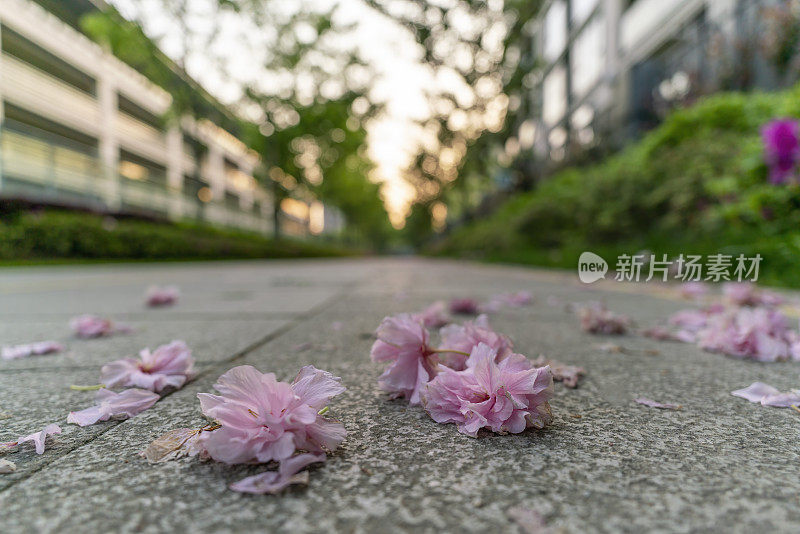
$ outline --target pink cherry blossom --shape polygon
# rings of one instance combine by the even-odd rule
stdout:
[[[426,410],[434,420],[440,423],[455,423],[460,432],[476,438],[479,429],[483,428],[502,433],[519,433],[529,427],[542,428],[553,420],[548,400],[553,396],[553,379],[549,367],[536,368],[522,355],[512,354],[497,363],[497,351],[482,342],[472,350],[465,370],[459,372],[442,365],[441,372],[426,386],[423,403]]]
[[[220,377],[214,387],[221,395],[199,393],[198,397],[204,414],[218,421],[221,427],[213,431],[200,433],[197,444],[214,460],[229,464],[277,461],[285,463],[298,449],[313,453],[322,453],[334,450],[344,438],[346,433],[344,427],[339,423],[328,420],[318,413],[335,396],[344,391],[339,378],[311,366],[303,367],[292,384],[278,381],[273,373],[262,373],[251,366],[246,365],[233,368]],[[247,487],[249,483],[242,482],[242,487]]]
[[[450,313],[457,314],[473,315],[479,312],[478,311],[479,306],[478,302],[470,298],[457,298],[451,300],[449,304]]]
[[[60,426],[56,424],[50,424],[41,431],[30,435],[18,438],[17,443],[21,444],[29,441],[34,443],[36,453],[42,455],[45,450],[45,443],[47,436],[60,434],[62,430]]]
[[[125,387],[138,387],[158,392],[167,387],[181,388],[184,384],[195,376],[194,367],[194,360],[188,346],[182,341],[174,341],[168,344],[160,346],[152,352],[148,349],[141,350],[139,359],[127,358],[108,363],[102,367],[100,381],[108,388],[120,386]]]
[[[126,419],[132,417],[153,406],[160,397],[155,393],[143,389],[131,388],[118,393],[105,389],[98,390],[96,397],[98,404],[89,408],[76,412],[72,412],[68,415],[67,422],[81,426],[87,426],[102,421],[106,421],[112,418],[119,419]]]
[[[94,338],[108,336],[115,333],[126,333],[132,330],[124,325],[116,325],[110,320],[91,315],[83,315],[72,319],[70,324],[76,336],[80,338]]]
[[[748,358],[760,361],[779,361],[786,360],[793,356],[793,343],[795,339],[788,328],[785,316],[775,309],[759,307],[755,308],[736,308],[709,316],[706,326],[697,332],[697,342],[702,349],[712,352],[717,352],[740,358]]]
[[[682,297],[688,299],[698,299],[708,294],[709,290],[707,283],[696,282],[688,282],[681,284],[679,290]]]
[[[448,306],[442,301],[436,301],[421,312],[413,315],[413,318],[419,321],[427,328],[438,328],[449,324],[451,320],[446,311]]]
[[[397,316],[384,318],[376,332],[378,338],[373,345],[371,351],[371,359],[375,362],[391,362],[378,380],[380,388],[394,396],[407,399],[412,404],[419,404],[420,389],[435,375],[435,367],[438,363],[438,357],[429,346],[429,333],[419,321],[409,314],[402,314]]]
[[[758,402],[764,406],[781,407],[790,407],[800,404],[800,390],[793,390],[782,394],[777,388],[761,382],[755,382],[746,388],[733,391],[731,394],[745,399],[751,402]]]
[[[308,484],[308,471],[298,472],[310,464],[326,461],[326,454],[302,453],[281,461],[278,471],[267,471],[244,479],[230,485],[231,490],[247,493],[260,494],[276,494],[292,484]]]
[[[731,303],[737,306],[778,306],[784,303],[784,298],[773,292],[758,289],[755,285],[749,282],[729,282],[724,284],[722,288],[724,297]]]
[[[45,355],[59,352],[63,350],[63,345],[54,341],[44,341],[35,343],[4,347],[0,353],[0,358],[8,360],[13,359],[22,358],[34,355]]]
[[[177,302],[180,293],[178,288],[174,286],[166,286],[162,287],[156,286],[152,286],[147,290],[146,297],[146,305],[150,307],[160,307],[172,305]]]
[[[457,371],[465,369],[467,356],[479,343],[483,343],[496,350],[498,359],[502,360],[513,352],[513,344],[509,338],[494,331],[489,324],[488,317],[482,314],[473,321],[468,321],[461,325],[448,325],[440,330],[441,344],[441,351],[450,350],[459,352],[443,352],[440,356],[443,363]]]
[[[615,335],[621,335],[627,332],[631,324],[630,319],[626,316],[614,313],[608,310],[601,304],[591,304],[578,309],[578,315],[580,320],[580,324],[583,331],[594,334]]]

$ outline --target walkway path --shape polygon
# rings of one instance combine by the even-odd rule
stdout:
[[[10,440],[58,421],[65,430],[40,457],[29,448],[10,456],[18,465],[17,472],[0,476],[0,531],[5,532],[274,532],[399,532],[515,532],[515,517],[532,509],[566,532],[719,531],[759,532],[800,530],[799,416],[793,411],[762,407],[731,396],[729,392],[761,379],[784,390],[798,386],[799,364],[757,364],[703,353],[694,347],[631,336],[614,340],[628,349],[625,353],[603,353],[596,345],[610,340],[581,333],[574,317],[546,301],[551,295],[564,302],[603,299],[611,310],[632,315],[641,326],[656,324],[686,304],[652,295],[584,288],[571,276],[528,269],[411,259],[390,260],[335,260],[32,268],[0,270],[0,345],[55,338],[69,345],[66,354],[0,362],[0,441]],[[458,433],[453,425],[436,425],[421,409],[386,400],[375,384],[381,367],[368,361],[373,332],[384,315],[419,310],[434,300],[463,296],[486,298],[501,291],[530,290],[537,299],[531,307],[504,310],[490,317],[494,327],[514,339],[517,350],[533,358],[541,353],[588,369],[578,390],[556,385],[554,425],[547,430],[472,439]],[[173,428],[203,424],[196,393],[208,391],[221,372],[245,362],[290,380],[301,365],[311,363],[342,377],[348,390],[333,401],[332,412],[350,431],[345,443],[327,463],[312,470],[309,486],[274,496],[242,495],[226,489],[226,485],[260,469],[246,466],[230,467],[188,459],[151,466],[137,455],[152,439]],[[101,364],[174,339],[185,339],[198,359],[201,377],[133,419],[81,428],[65,424],[66,413],[90,405],[94,394],[68,389],[71,384],[96,384]],[[131,324],[135,334],[80,342],[69,337],[68,320],[79,313],[97,313]],[[172,309],[148,310],[142,306],[143,291],[151,284],[180,285],[182,298]],[[683,405],[682,411],[660,411],[633,403],[638,395]]]

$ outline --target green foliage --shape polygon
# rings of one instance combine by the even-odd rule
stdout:
[[[51,210],[36,213],[24,211],[5,211],[10,214],[0,222],[0,260],[82,259],[151,260],[313,257],[346,255],[345,250],[323,244],[285,240],[276,241],[257,234],[186,224],[177,225],[132,219],[117,220],[86,213]]]
[[[430,252],[572,268],[582,250],[605,252],[610,257],[646,249],[659,253],[760,253],[764,258],[763,274],[766,281],[800,286],[797,256],[800,239],[800,185],[776,186],[768,184],[759,131],[761,126],[775,117],[800,116],[800,87],[777,94],[721,94],[705,99],[693,107],[675,112],[659,127],[636,144],[598,164],[579,168],[569,168],[542,183],[536,190],[516,196],[492,216],[457,230]]]

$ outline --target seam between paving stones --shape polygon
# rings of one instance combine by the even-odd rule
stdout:
[[[220,365],[231,363],[258,349],[292,330],[299,325],[320,314],[337,303],[347,298],[352,291],[353,287],[371,277],[367,275],[360,280],[344,284],[341,291],[331,296],[323,302],[313,307],[309,311],[297,314],[292,320],[258,340],[233,354],[230,358],[217,362],[218,364],[198,373],[194,380],[206,375]],[[94,441],[108,432],[125,423],[126,420],[112,422],[114,423],[99,431],[92,437],[81,443],[77,444],[62,454],[42,463],[37,467],[28,472],[25,476],[14,481],[0,491],[0,497],[18,484],[27,480],[60,459],[65,458],[82,447]],[[161,396],[158,402],[163,400],[179,390],[173,390]]]

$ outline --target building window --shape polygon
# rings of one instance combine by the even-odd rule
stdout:
[[[547,76],[544,81],[543,88],[543,120],[549,126],[553,126],[562,120],[567,110],[567,75],[566,68],[561,64],[554,67]]]
[[[580,98],[586,94],[600,78],[604,70],[605,50],[605,27],[604,20],[600,17],[595,17],[575,39],[570,57],[572,73],[572,90],[575,97]]]
[[[543,55],[546,60],[551,62],[557,60],[563,52],[567,42],[567,8],[566,3],[562,0],[558,0],[553,3],[545,16],[544,23],[544,40]]]
[[[3,25],[0,29],[2,36],[0,43],[3,53],[14,57],[92,96],[96,95],[96,81],[90,76],[14,31]]]
[[[155,114],[148,111],[123,95],[119,93],[118,98],[118,107],[119,111],[128,115],[158,130],[163,130],[163,122],[160,117]]]
[[[573,27],[579,26],[591,16],[598,4],[599,0],[572,0],[570,7],[571,9],[571,18]]]

